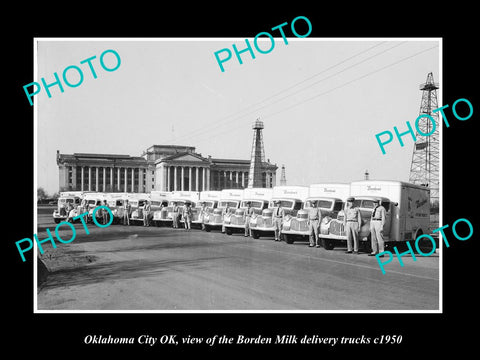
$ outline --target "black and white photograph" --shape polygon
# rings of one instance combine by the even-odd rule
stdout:
[[[18,50],[8,75],[12,78],[7,105],[19,110],[8,122],[17,145],[4,145],[5,175],[18,173],[10,182],[6,223],[9,290],[7,297],[18,320],[7,323],[14,330],[6,342],[20,346],[20,331],[33,338],[32,347],[51,346],[52,357],[64,357],[67,350],[90,356],[129,354],[170,358],[186,351],[196,354],[282,353],[289,356],[391,353],[418,354],[429,346],[428,354],[442,353],[447,343],[473,345],[474,335],[461,324],[474,307],[470,288],[474,285],[477,226],[475,180],[477,96],[472,89],[476,73],[469,21],[447,22],[458,9],[440,17],[405,8],[379,16],[357,6],[337,12],[315,9],[257,12],[245,5],[242,13],[223,12],[160,12],[132,7],[130,16],[94,16],[70,23],[50,21],[31,22],[8,40],[6,48]],[[63,12],[64,21],[74,13]]]
[[[37,199],[37,238],[48,239],[47,229],[54,233],[55,248],[49,239],[38,247],[37,310],[270,311],[441,311],[439,235],[431,232],[439,227],[439,174],[441,167],[438,113],[434,113],[441,99],[441,39],[319,39],[294,37],[274,39],[264,34],[264,38],[215,40],[203,39],[38,39],[36,44],[40,93],[35,94],[37,126],[37,187],[45,199]],[[213,54],[217,52],[234,55],[222,64]],[[435,234],[422,241],[414,242],[422,234]],[[409,253],[408,239],[415,251]]]

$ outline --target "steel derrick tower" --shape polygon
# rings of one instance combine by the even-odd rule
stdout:
[[[248,178],[248,188],[258,187],[262,187],[263,184],[262,179],[262,166],[265,161],[265,156],[263,140],[262,131],[264,127],[263,122],[257,119],[252,126],[252,128],[254,131],[251,155],[250,168]]]
[[[280,185],[282,186],[286,186],[287,184],[286,176],[285,171],[285,165],[282,165],[281,172]]]
[[[430,189],[430,196],[432,208],[432,213],[438,212],[439,200],[439,158],[440,154],[439,147],[439,128],[441,125],[439,121],[439,113],[431,111],[438,108],[437,90],[440,86],[434,82],[433,73],[429,73],[425,83],[420,84],[420,89],[422,92],[422,97],[419,115],[428,115],[429,117],[425,116],[419,119],[416,134],[416,141],[414,145],[410,173],[409,182],[425,186]],[[436,130],[429,136],[425,136],[421,134],[430,134],[432,130]],[[435,125],[431,122],[433,118]]]

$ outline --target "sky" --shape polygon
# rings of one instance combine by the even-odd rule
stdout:
[[[404,148],[396,140],[386,146],[386,155],[382,154],[374,135],[397,126],[400,131],[407,131],[406,120],[413,125],[419,113],[422,92],[418,88],[432,71],[436,82],[441,82],[440,40],[436,39],[396,39],[378,38],[354,39],[288,38],[288,46],[281,37],[276,39],[274,49],[267,54],[258,53],[250,38],[255,58],[247,52],[241,54],[243,65],[234,56],[223,64],[225,71],[221,71],[213,53],[227,47],[233,54],[232,43],[242,50],[245,46],[245,38],[165,39],[37,39],[37,69],[35,81],[45,78],[46,83],[53,83],[55,71],[61,79],[65,67],[76,65],[83,71],[83,82],[77,87],[64,86],[63,94],[56,85],[50,88],[51,99],[44,90],[34,97],[37,133],[37,187],[43,187],[50,195],[59,190],[56,150],[63,154],[83,153],[122,154],[137,156],[153,144],[195,146],[198,153],[215,158],[250,159],[253,136],[252,124],[258,118],[264,122],[263,138],[266,158],[278,165],[277,184],[280,178],[281,166],[285,164],[287,185],[305,185],[328,182],[348,182],[362,179],[367,168],[371,179],[384,179],[408,181],[414,141],[408,136],[403,137]],[[115,50],[122,60],[117,70],[108,72],[101,67],[99,60],[104,50]],[[112,68],[117,64],[113,53],[106,53],[104,59],[106,66]],[[97,57],[91,61],[97,76],[95,80],[87,64],[80,62],[93,56]],[[72,83],[79,82],[76,70],[68,70],[67,79]],[[261,49],[268,49],[271,45],[267,38],[258,42]]]

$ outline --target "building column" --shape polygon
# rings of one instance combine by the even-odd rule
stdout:
[[[199,167],[196,167],[196,172],[195,187],[195,191],[199,191]]]
[[[119,168],[117,168],[117,191],[121,192],[121,169]]]
[[[181,191],[184,191],[184,166],[181,166],[181,184],[180,184],[181,186],[180,187]]]
[[[167,178],[166,185],[167,186],[166,191],[170,192],[171,191],[170,189],[171,183],[170,178],[171,172],[171,168],[170,166],[166,166],[166,174]]]
[[[131,168],[131,183],[132,181],[131,187],[131,191],[132,193],[135,192],[134,189],[135,191],[134,186],[134,174],[135,168]]]
[[[205,169],[203,166],[202,171],[202,191],[205,191],[206,175]]]
[[[177,191],[177,166],[174,166],[174,184],[173,191]]]
[[[114,190],[114,186],[113,188],[114,180],[114,174],[113,167],[110,167],[110,186],[112,193]]]
[[[276,172],[273,172],[273,174],[272,187],[276,186]]]
[[[143,169],[139,168],[138,180],[139,184],[139,190],[138,192],[140,193],[145,192],[147,191],[143,191]]]
[[[103,186],[102,191],[105,192],[106,190],[105,191],[106,185],[106,167],[103,167]]]
[[[189,181],[188,185],[189,183],[188,191],[193,191],[192,186],[192,167],[190,166],[188,167],[189,173]]]
[[[91,179],[92,181],[91,177],[92,173],[91,175],[91,168],[89,165],[88,170],[88,191],[91,191]]]
[[[98,193],[98,191],[99,171],[98,172],[99,168],[97,167],[95,167],[95,191],[97,191]]]
[[[81,191],[84,191],[84,166],[81,166]]]
[[[127,185],[128,181],[127,183],[128,176],[127,172],[128,170],[129,169],[125,168],[124,173],[124,192],[128,192]]]
[[[210,189],[210,168],[206,168],[206,190],[209,191]]]

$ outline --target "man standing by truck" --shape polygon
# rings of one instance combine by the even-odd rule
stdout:
[[[205,202],[201,202],[201,207],[199,212],[199,216],[198,218],[201,224],[201,230],[204,231],[205,229],[205,225],[203,220],[205,215],[207,214],[206,205],[206,203]]]
[[[316,244],[316,247],[320,247],[319,240],[319,228],[322,217],[320,209],[317,206],[317,201],[311,201],[311,206],[308,210],[308,216],[309,238],[309,247],[314,247]]]
[[[347,200],[345,208],[344,225],[347,238],[347,249],[346,253],[352,253],[352,241],[353,243],[353,253],[358,255],[359,239],[359,232],[361,224],[361,214],[359,208],[353,206],[354,198],[350,196]]]
[[[179,220],[178,218],[179,214],[179,208],[177,202],[173,202],[172,215],[172,227],[174,228],[178,228],[178,224]]]
[[[150,201],[146,200],[144,205],[143,212],[143,225],[147,227],[150,226],[149,221],[151,206]]]
[[[384,247],[383,230],[386,218],[386,211],[379,200],[375,198],[374,202],[375,206],[372,212],[370,225],[371,237],[371,241],[372,253],[368,256],[375,256],[376,254],[384,252]]]
[[[283,219],[285,214],[284,210],[281,206],[280,207],[281,203],[279,200],[276,200],[274,204],[276,205],[276,206],[273,211],[272,216],[272,220],[274,227],[275,242],[276,241],[281,241],[281,230]]]
[[[192,211],[191,204],[188,202],[187,202],[184,207],[183,215],[184,219],[184,225],[186,230],[189,231],[191,228],[191,219],[193,214]]]
[[[251,203],[249,200],[247,203],[247,208],[246,208],[244,213],[245,221],[245,232],[244,236],[246,237],[251,236],[250,223],[251,218],[254,213],[254,208],[251,207]]]
[[[126,199],[124,203],[123,210],[124,210],[123,215],[123,225],[130,225],[129,220],[131,208],[131,206],[128,199]]]

